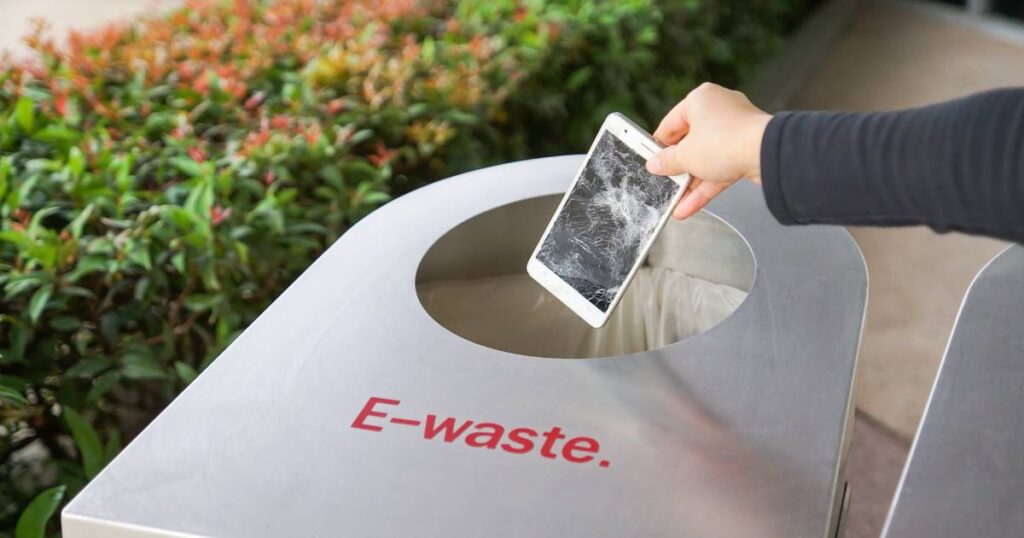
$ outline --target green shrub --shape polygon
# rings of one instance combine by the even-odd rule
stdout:
[[[473,148],[472,156],[491,155],[498,161],[585,151],[608,113],[620,111],[651,130],[668,110],[695,85],[708,80],[736,87],[773,49],[818,0],[690,0],[674,1],[622,0],[615,2],[575,1],[559,2],[547,8],[542,16],[561,21],[558,38],[550,41],[543,62],[536,66],[507,102],[501,117],[489,123],[498,131],[486,137],[486,148]],[[474,0],[460,2],[458,15],[486,33],[498,29],[504,35],[517,30],[502,29],[501,21],[514,18],[515,3]],[[454,163],[470,162],[476,165],[491,163],[464,157]]]
[[[570,0],[556,2],[489,0],[403,2],[278,0],[269,2],[195,2],[166,14],[85,34],[71,33],[67,47],[58,47],[40,31],[27,40],[39,57],[0,66],[0,486],[0,528],[37,536],[66,494],[70,497],[237,336],[315,257],[354,222],[395,195],[454,171],[527,156],[584,151],[605,114],[616,109],[640,120],[654,120],[698,81],[709,78],[732,84],[757,62],[802,10],[800,0],[683,2]]]

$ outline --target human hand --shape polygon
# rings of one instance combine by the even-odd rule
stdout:
[[[744,94],[710,83],[704,83],[692,91],[666,115],[653,135],[656,140],[667,147],[647,161],[647,171],[660,175],[676,175],[688,172],[693,176],[685,194],[672,213],[674,217],[681,220],[690,217],[706,205],[717,195],[742,178],[748,178],[759,185],[761,181],[760,158],[761,141],[771,115],[755,107]]]

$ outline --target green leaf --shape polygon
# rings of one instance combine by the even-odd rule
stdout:
[[[32,244],[32,239],[25,233],[21,231],[5,230],[0,232],[0,242],[6,241],[14,244],[20,248],[27,248]]]
[[[286,83],[281,90],[281,94],[283,98],[287,101],[293,102],[298,100],[299,95],[299,91],[298,86],[292,83]]]
[[[578,69],[571,74],[566,82],[566,88],[572,91],[582,88],[591,78],[594,72],[593,68],[589,66],[585,66]]]
[[[181,230],[186,232],[192,229],[196,221],[192,213],[182,207],[176,206],[164,206],[161,214],[165,219]]]
[[[18,520],[15,532],[15,538],[45,538],[47,524],[57,510],[63,500],[67,486],[61,485],[43,491],[34,498],[22,513]]]
[[[250,262],[250,251],[248,246],[244,243],[239,241],[234,243],[233,247],[238,257],[240,263],[246,266],[248,266]]]
[[[24,359],[24,352],[31,337],[33,332],[31,328],[21,323],[16,323],[11,326],[11,343],[8,356],[5,358],[16,361]]]
[[[62,147],[68,147],[78,142],[81,136],[79,132],[58,124],[51,124],[36,132],[31,137],[38,141]]]
[[[94,256],[90,255],[79,259],[73,270],[68,273],[65,277],[65,281],[69,283],[75,283],[83,277],[91,273],[99,271],[106,271],[108,260],[98,256]]]
[[[96,295],[91,290],[78,286],[63,286],[61,289],[62,295],[70,297],[78,297],[88,299],[95,299]]]
[[[459,110],[454,109],[448,111],[441,116],[444,118],[450,120],[454,123],[468,125],[475,125],[481,121],[479,116]]]
[[[186,157],[172,157],[169,161],[185,174],[190,177],[197,177],[203,174],[203,170],[201,164],[190,158]]]
[[[83,227],[90,217],[95,208],[95,204],[90,204],[71,221],[68,226],[73,238],[78,239],[81,237]]]
[[[222,301],[222,296],[219,294],[213,293],[215,294],[195,294],[186,298],[184,302],[185,307],[191,311],[196,312],[203,312],[211,309]]]
[[[36,237],[37,232],[41,229],[43,220],[52,215],[59,213],[61,208],[57,206],[47,206],[34,213],[28,227],[29,234]]]
[[[21,97],[17,102],[14,112],[14,116],[16,121],[23,131],[31,133],[34,127],[35,117],[34,104],[32,100],[27,97]]]
[[[44,269],[50,269],[56,264],[58,255],[58,244],[51,239],[47,241],[38,241],[30,248],[26,254],[28,258],[40,263]]]
[[[391,196],[386,193],[378,191],[372,191],[363,196],[362,200],[366,203],[375,204],[379,204],[384,203],[391,200]]]
[[[186,256],[184,251],[180,251],[173,255],[171,261],[173,266],[178,272],[178,273],[183,275],[186,274]]]
[[[154,112],[147,117],[142,127],[146,133],[152,135],[173,129],[174,125],[174,118],[169,114],[165,112]]]
[[[7,206],[12,210],[17,208],[21,205],[22,201],[26,200],[35,188],[38,183],[40,178],[40,174],[34,173],[27,176],[29,177],[20,184],[15,191],[8,194],[6,202]]]
[[[178,375],[186,385],[192,383],[197,376],[196,371],[189,365],[180,361],[177,361],[173,364]]]
[[[373,130],[369,129],[362,129],[355,132],[349,139],[348,143],[351,147],[359,144],[369,139],[374,135]]]
[[[209,182],[204,181],[202,184],[193,189],[190,193],[184,204],[184,208],[188,211],[201,218],[208,219],[210,209],[213,205],[213,200],[214,196],[212,188]]]
[[[9,277],[4,289],[6,299],[12,299],[50,280],[51,275],[41,271],[32,271],[34,272]]]
[[[7,192],[8,188],[10,172],[13,166],[13,157],[7,156],[0,159],[0,202],[2,202]]]
[[[320,174],[326,183],[336,189],[340,190],[344,188],[344,182],[342,178],[340,169],[335,164],[331,163],[323,166],[320,170]]]
[[[123,367],[122,372],[126,378],[139,380],[148,379],[165,379],[167,374],[163,369],[163,365],[149,354],[137,350],[127,352],[122,358]]]
[[[203,282],[203,284],[207,289],[216,290],[220,290],[221,286],[215,271],[213,263],[205,263],[200,268],[200,276]]]
[[[286,231],[291,235],[300,235],[309,234],[320,235],[326,233],[326,227],[320,224],[312,222],[301,223],[301,222],[286,227]]]
[[[355,184],[361,182],[374,180],[377,176],[378,170],[366,161],[358,160],[347,163],[343,166],[343,172],[347,180],[351,184]]]
[[[113,255],[116,249],[114,241],[106,237],[102,237],[90,240],[86,249],[88,254],[96,254]]]
[[[61,167],[61,163],[53,159],[45,158],[36,158],[26,161],[25,167],[28,172],[51,172],[58,171]]]
[[[81,175],[85,168],[85,158],[83,152],[77,147],[72,147],[69,152],[68,157],[68,167],[71,173],[76,177]]]
[[[86,398],[87,402],[95,402],[106,393],[117,385],[120,378],[119,372],[112,371],[104,374],[96,379]]]
[[[424,62],[430,65],[434,63],[436,48],[435,42],[432,37],[428,36],[423,40],[421,52]]]
[[[114,430],[112,434],[108,439],[105,450],[104,458],[106,463],[108,463],[113,460],[122,448],[120,431]]]
[[[83,467],[85,474],[88,479],[95,477],[104,465],[103,448],[96,430],[72,408],[66,407],[63,414],[66,422],[70,430],[77,449],[83,460]]]
[[[53,290],[53,284],[47,284],[36,291],[31,300],[29,306],[29,315],[30,319],[33,324],[37,323],[41,315],[45,309],[51,297]]]
[[[91,357],[80,360],[64,372],[65,378],[90,378],[111,367],[111,362],[105,358],[99,357]]]
[[[134,297],[136,301],[144,301],[150,288],[151,282],[151,278],[147,276],[143,277],[137,281],[135,286]]]
[[[132,185],[132,177],[130,174],[132,160],[130,156],[123,156],[118,160],[115,181],[121,192],[128,192]]]
[[[147,270],[147,271],[152,269],[152,263],[150,254],[145,245],[137,244],[127,251],[126,254],[127,259]]]
[[[6,402],[7,404],[16,406],[17,407],[24,407],[28,405],[27,401],[21,393],[13,388],[4,385],[0,385],[0,401]]]
[[[427,113],[430,109],[430,105],[427,103],[412,103],[407,109],[406,114],[411,118],[417,118]]]
[[[74,330],[81,326],[81,322],[73,316],[65,315],[55,317],[49,321],[49,326],[55,330],[62,332],[69,332]]]

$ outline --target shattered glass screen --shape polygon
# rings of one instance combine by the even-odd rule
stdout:
[[[670,178],[651,174],[645,170],[645,160],[620,140],[606,131],[602,131],[601,138],[539,251],[537,258],[602,312],[606,311],[619,292],[646,243],[656,231],[659,221],[668,209],[680,186]]]

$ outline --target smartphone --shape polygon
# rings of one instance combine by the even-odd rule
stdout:
[[[528,262],[527,271],[530,276],[590,325],[598,329],[606,323],[689,183],[690,175],[662,176],[649,173],[645,167],[646,160],[662,148],[651,136],[623,115],[614,112],[604,122],[583,163]]]

